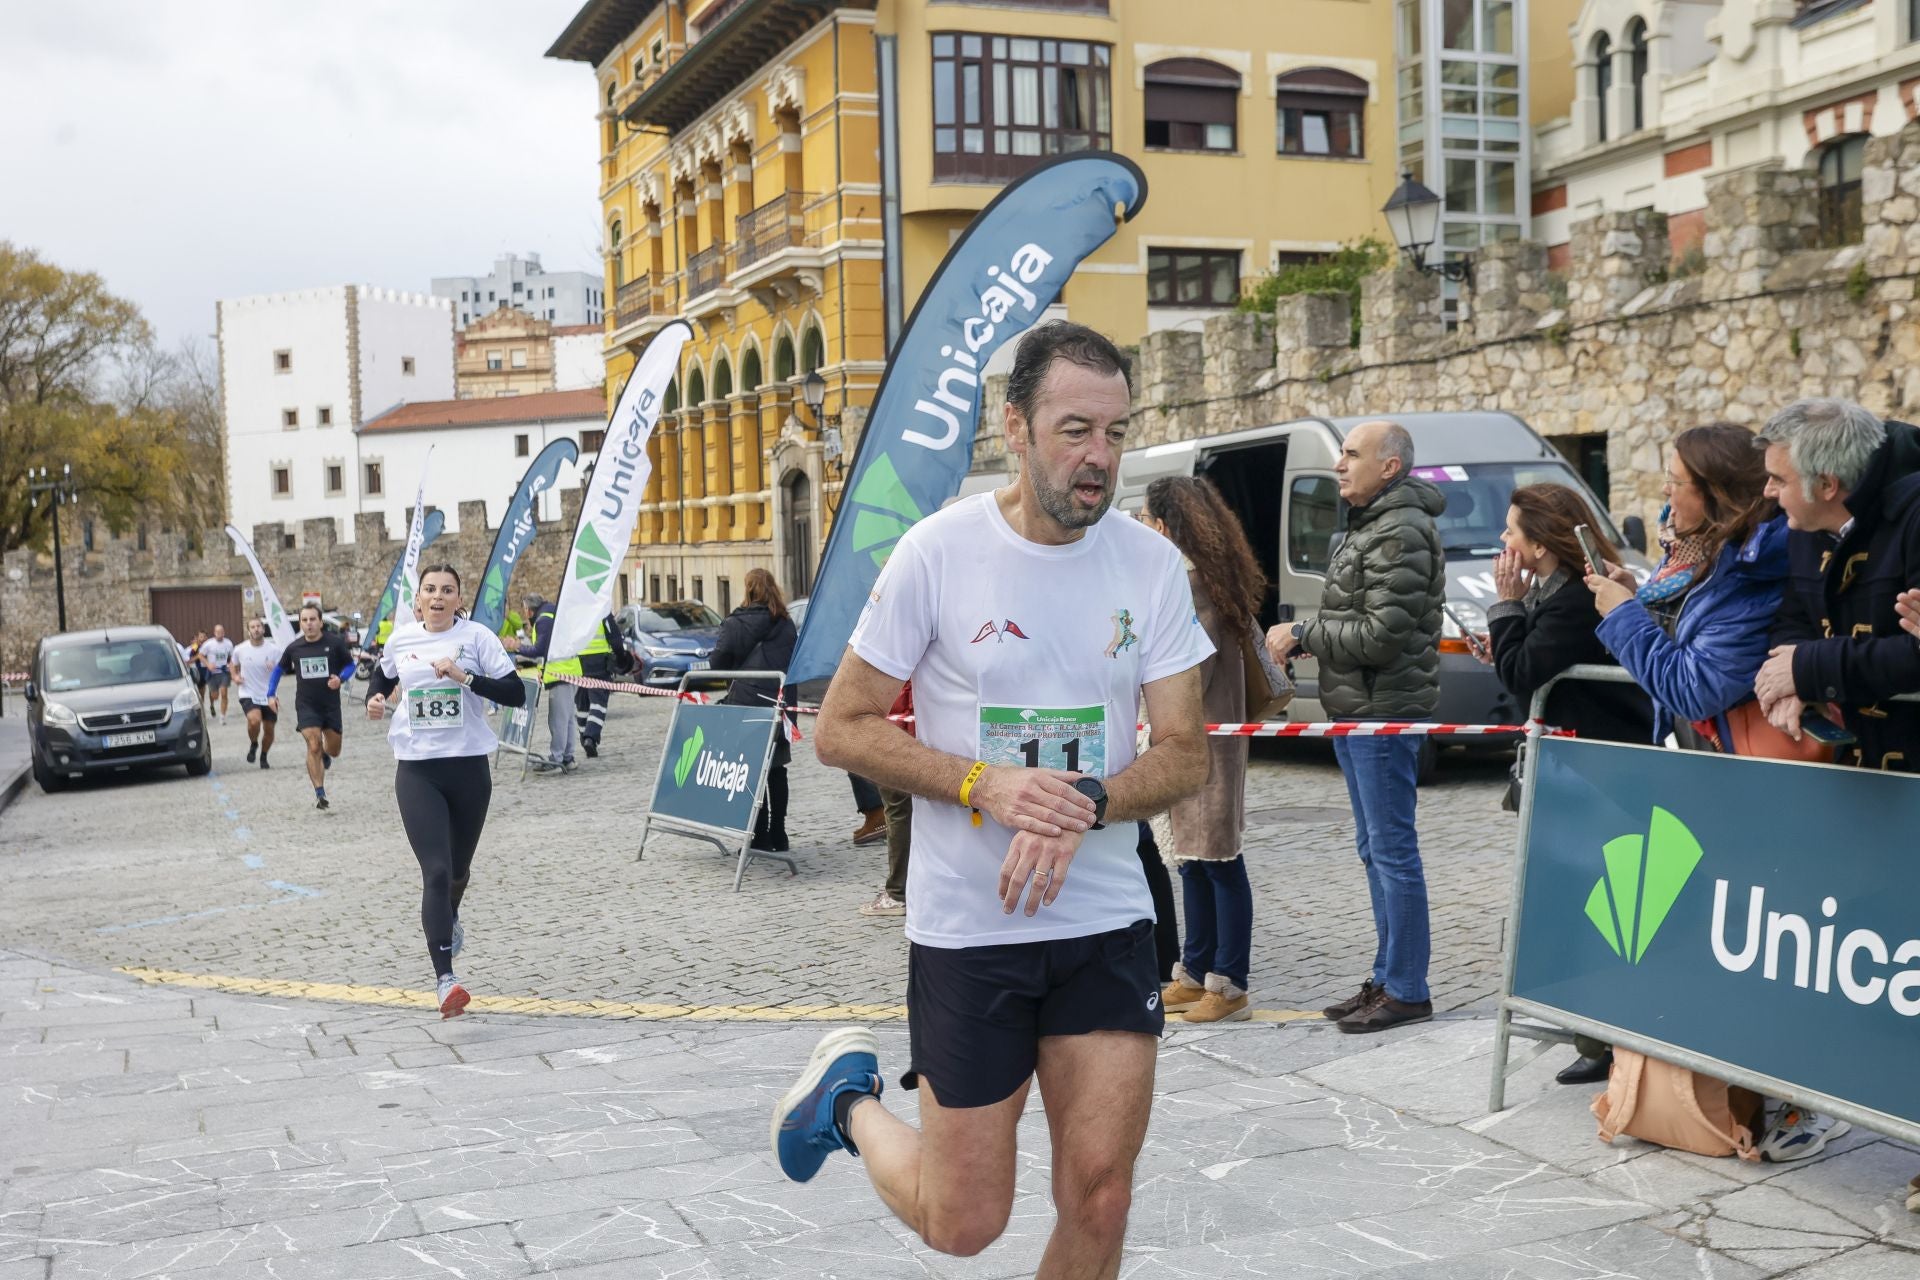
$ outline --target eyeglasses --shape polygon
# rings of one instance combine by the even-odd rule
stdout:
[[[1669,473],[1663,478],[1662,490],[1669,493],[1694,486],[1694,482],[1689,479],[1676,477]]]

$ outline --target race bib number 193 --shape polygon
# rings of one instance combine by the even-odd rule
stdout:
[[[1063,770],[1100,778],[1106,776],[1106,716],[1104,706],[1049,708],[980,705],[979,710],[979,759],[989,765]]]
[[[330,675],[328,658],[324,656],[304,656],[298,659],[300,678],[326,680]]]

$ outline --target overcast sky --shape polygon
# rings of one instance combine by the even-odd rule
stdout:
[[[542,56],[578,8],[578,0],[361,0],[324,4],[267,0],[0,0],[0,118],[7,120],[5,170],[0,179],[0,238],[34,249],[63,268],[100,271],[113,291],[139,305],[166,345],[213,332],[215,299],[330,284],[363,283],[425,292],[434,275],[482,274],[500,253],[536,251],[549,270],[597,270],[597,148],[592,69]]]

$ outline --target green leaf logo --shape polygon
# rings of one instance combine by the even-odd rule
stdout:
[[[852,501],[858,507],[853,526],[854,550],[869,553],[877,567],[883,566],[900,537],[924,515],[913,500],[888,456],[881,454],[865,472],[851,494]]]
[[[612,570],[612,557],[590,522],[582,526],[574,546],[574,576],[596,594],[600,592]]]
[[[1703,855],[1703,849],[1687,827],[1672,813],[1655,806],[1646,835],[1628,834],[1612,839],[1602,848],[1607,872],[1592,888],[1584,912],[1616,955],[1638,965]]]
[[[692,736],[683,744],[674,771],[675,784],[677,788],[684,786],[693,769],[704,740],[703,730],[696,725]]]

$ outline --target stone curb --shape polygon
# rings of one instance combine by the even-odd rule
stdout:
[[[0,783],[0,813],[4,811],[24,789],[27,784],[30,773],[30,766],[18,766],[11,777]]]

